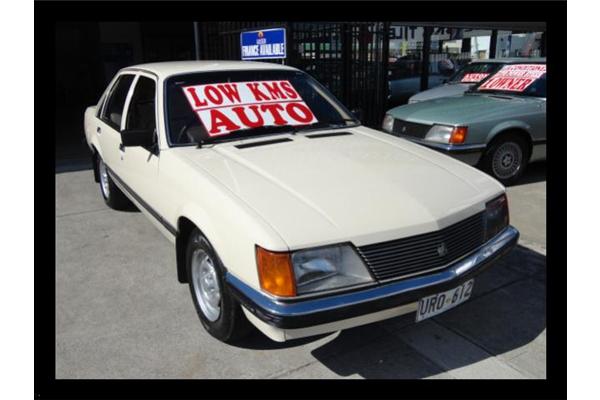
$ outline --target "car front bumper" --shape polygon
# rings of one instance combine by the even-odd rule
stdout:
[[[242,305],[246,314],[257,327],[274,340],[283,341],[293,337],[300,337],[335,331],[416,311],[416,302],[423,297],[448,290],[472,278],[506,254],[516,245],[520,233],[510,225],[500,233],[473,252],[443,269],[434,273],[368,287],[339,294],[332,294],[321,297],[304,299],[282,299],[274,298],[247,285],[230,273],[226,273],[226,280],[231,291]]]
[[[415,143],[422,145],[431,149],[436,150],[468,164],[474,166],[478,164],[487,145],[483,144],[446,144],[423,140],[409,136],[396,134],[397,136]]]

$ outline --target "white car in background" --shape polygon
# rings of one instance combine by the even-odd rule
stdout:
[[[511,249],[517,243],[518,233],[509,223],[505,188],[492,178],[460,162],[413,143],[361,125],[324,87],[302,71],[286,66],[252,62],[191,61],[139,65],[119,70],[98,103],[85,111],[85,134],[94,159],[94,174],[105,202],[117,210],[134,203],[174,245],[178,281],[189,284],[193,302],[202,323],[210,334],[223,341],[235,341],[247,331],[248,321],[273,340],[280,341],[336,331],[416,311],[417,322],[467,301],[477,281],[473,277]]]

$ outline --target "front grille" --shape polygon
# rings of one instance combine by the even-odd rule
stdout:
[[[438,231],[386,242],[357,247],[358,252],[365,262],[377,280],[384,280],[395,279],[410,275],[411,276],[431,270],[440,268],[466,255],[483,244],[484,240],[484,228],[483,213],[480,213]]]
[[[432,125],[418,123],[395,119],[393,126],[393,133],[403,135],[424,139],[427,133],[430,129]]]

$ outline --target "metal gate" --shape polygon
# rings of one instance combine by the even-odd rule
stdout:
[[[379,127],[387,106],[388,85],[387,78],[389,43],[388,37],[389,23],[381,22],[368,22],[319,23],[299,22],[290,23],[280,22],[214,22],[202,24],[202,48],[201,53],[205,59],[240,60],[240,32],[247,30],[264,29],[275,27],[287,27],[287,57],[285,63],[307,72],[324,85],[351,110],[360,110],[362,122],[367,126]],[[281,63],[281,60],[270,60],[275,63]]]

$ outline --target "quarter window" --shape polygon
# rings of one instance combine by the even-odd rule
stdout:
[[[120,76],[110,92],[107,102],[102,115],[103,120],[114,128],[120,130],[121,121],[123,113],[124,106],[129,89],[134,78],[134,76],[129,74]]]

